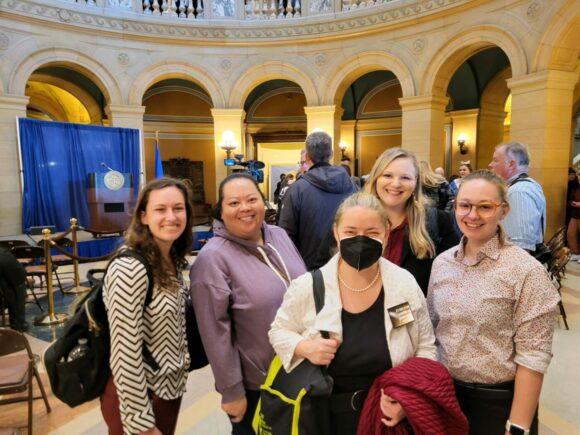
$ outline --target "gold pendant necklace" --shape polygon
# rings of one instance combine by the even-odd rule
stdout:
[[[376,282],[380,275],[380,266],[377,271],[377,273],[371,283],[366,287],[358,289],[356,288],[351,287],[344,281],[340,275],[340,273],[337,273],[339,281],[342,285],[350,291],[357,293],[361,293],[366,291],[372,287]]]

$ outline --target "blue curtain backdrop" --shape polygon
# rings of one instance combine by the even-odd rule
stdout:
[[[43,121],[19,118],[19,125],[24,184],[22,222],[23,232],[32,226],[55,225],[58,231],[64,231],[70,227],[69,219],[76,216],[80,226],[90,227],[86,190],[88,173],[107,172],[101,165],[101,161],[121,173],[132,173],[136,196],[139,190],[140,159],[139,138],[139,131],[135,129],[117,128]]]

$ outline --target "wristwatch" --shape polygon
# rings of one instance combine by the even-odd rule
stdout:
[[[525,429],[522,427],[518,425],[513,423],[508,419],[506,423],[505,428],[507,432],[508,433],[512,435],[527,435],[531,434],[529,429]]]

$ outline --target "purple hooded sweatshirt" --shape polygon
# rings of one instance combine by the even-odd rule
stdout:
[[[297,250],[284,230],[278,227],[262,224],[264,246],[230,235],[222,222],[216,220],[213,227],[214,235],[203,248],[195,260],[191,270],[191,293],[201,337],[215,378],[216,388],[222,396],[222,402],[226,403],[242,398],[245,394],[244,388],[257,391],[264,381],[274,353],[268,338],[268,330],[281,304],[288,284],[283,278],[288,273],[291,280],[307,272],[304,263]]]

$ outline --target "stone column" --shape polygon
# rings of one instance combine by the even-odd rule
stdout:
[[[399,98],[399,102],[402,108],[402,147],[412,151],[416,154],[418,160],[428,160],[434,168],[438,166],[444,166],[445,156],[444,133],[445,108],[448,103],[448,98],[428,95],[418,96]]]
[[[510,140],[521,142],[529,146],[531,156],[530,175],[542,185],[546,197],[548,209],[547,228],[547,238],[551,237],[558,227],[564,224],[566,199],[567,177],[567,168],[570,162],[570,149],[571,145],[573,92],[578,79],[578,73],[553,70],[547,70],[513,78],[507,81],[512,94],[512,103]]]
[[[503,143],[504,131],[504,124],[506,113],[503,107],[482,107],[479,117],[478,123],[477,140],[477,156],[474,168],[485,169],[490,164],[496,145]]]
[[[358,152],[356,148],[356,137],[355,133],[356,127],[356,120],[351,120],[347,121],[342,121],[340,124],[341,127],[340,132],[340,142],[344,143],[347,147],[345,153],[351,160],[350,166],[351,172],[354,176],[358,156]]]
[[[229,131],[233,133],[233,142],[237,147],[231,154],[245,154],[244,137],[244,127],[245,111],[242,109],[214,109],[211,109],[213,120],[214,130],[215,182],[216,200],[219,184],[228,174],[227,167],[223,164],[226,157],[226,151],[220,148],[223,141],[223,136],[225,131]]]
[[[108,125],[114,127],[131,128],[139,130],[139,135],[141,155],[141,178],[140,182],[142,188],[146,181],[146,161],[154,158],[154,149],[146,150],[145,147],[144,138],[143,117],[145,110],[145,106],[135,105],[137,106],[127,105],[109,105],[104,109],[108,117]]]
[[[341,117],[343,112],[343,108],[338,108],[334,105],[327,106],[308,106],[304,107],[305,112],[307,119],[307,135],[314,131],[321,130],[329,134],[333,140],[334,164],[340,163],[341,152],[339,146],[340,141]]]
[[[21,223],[22,195],[22,189],[20,175],[20,163],[16,121],[17,117],[26,118],[26,107],[30,98],[23,96],[0,95],[0,236],[15,235],[22,233]]]

